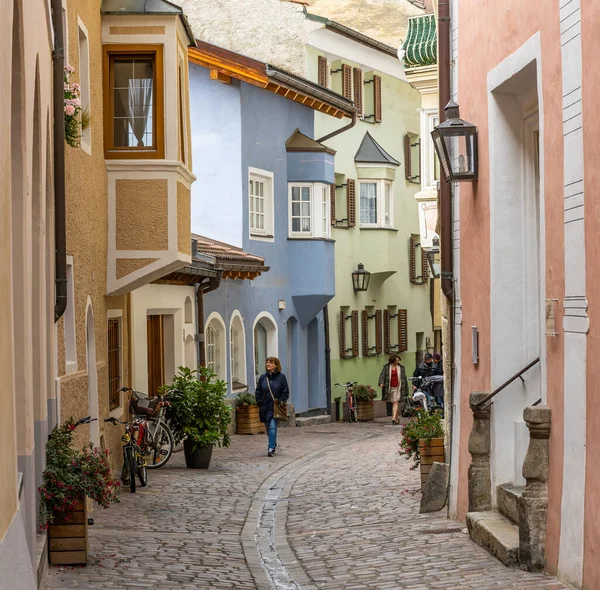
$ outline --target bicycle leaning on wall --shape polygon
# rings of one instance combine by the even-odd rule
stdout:
[[[353,386],[357,384],[357,382],[348,382],[344,384],[338,383],[335,384],[336,387],[344,387],[346,392],[346,407],[348,412],[348,416],[349,422],[357,422],[358,420],[357,403],[356,398],[352,390]]]

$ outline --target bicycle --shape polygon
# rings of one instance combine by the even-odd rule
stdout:
[[[147,395],[130,388],[124,387],[119,390],[132,393],[129,405],[129,409],[134,418],[144,418],[147,423],[147,429],[149,437],[149,446],[152,450],[147,469],[157,469],[165,465],[171,457],[174,449],[174,438],[167,422],[166,412],[170,404],[168,397],[171,392],[178,391],[174,389],[163,395],[159,394],[151,398]]]
[[[358,420],[357,404],[356,399],[352,390],[352,387],[358,383],[356,382],[348,382],[344,384],[340,383],[335,384],[336,387],[344,387],[346,391],[346,405],[348,412],[349,422],[357,422]]]
[[[147,425],[145,420],[138,420],[134,422],[121,421],[116,418],[112,417],[104,420],[104,422],[109,422],[115,425],[120,424],[125,426],[125,434],[120,438],[124,442],[123,449],[123,465],[121,475],[121,480],[124,485],[129,485],[131,493],[136,493],[136,485],[135,476],[137,475],[142,487],[147,486],[147,463],[144,449],[146,445]],[[137,432],[137,437],[133,435]]]

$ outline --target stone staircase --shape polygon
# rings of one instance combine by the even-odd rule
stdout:
[[[497,487],[497,499],[498,511],[469,512],[466,519],[471,539],[496,557],[503,563],[508,566],[517,564],[519,560],[519,515],[518,502],[525,488],[508,483]]]
[[[470,395],[470,406],[473,412],[473,424],[468,445],[472,459],[468,474],[468,488],[469,510],[467,514],[467,524],[471,539],[494,555],[507,566],[518,564],[524,570],[538,570],[544,568],[545,533],[548,498],[547,486],[549,463],[549,439],[551,423],[551,410],[544,406],[529,406],[524,409],[523,417],[530,434],[529,444],[522,470],[527,485],[521,487],[508,483],[497,487],[495,510],[492,503],[490,458],[491,454],[491,433],[490,428],[491,406],[486,393],[475,392]]]

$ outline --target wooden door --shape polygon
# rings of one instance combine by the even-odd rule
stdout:
[[[163,325],[163,315],[149,315],[147,319],[148,362],[148,394],[152,396],[156,395],[160,386],[164,385],[164,348]]]

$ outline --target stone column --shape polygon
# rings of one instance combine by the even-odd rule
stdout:
[[[522,495],[518,500],[519,522],[519,560],[522,569],[531,570],[543,569],[545,564],[544,556],[547,506],[548,508],[548,490],[547,486],[549,466],[549,440],[551,425],[551,409],[545,406],[532,406],[525,408],[523,415],[530,434],[530,440],[522,471],[523,476],[526,480],[526,486]]]
[[[490,463],[491,437],[490,432],[490,422],[491,410],[489,406],[482,410],[475,406],[489,394],[483,392],[472,392],[469,401],[473,414],[474,420],[468,443],[468,450],[472,457],[472,461],[468,471],[468,492],[469,512],[478,512],[492,510]]]

